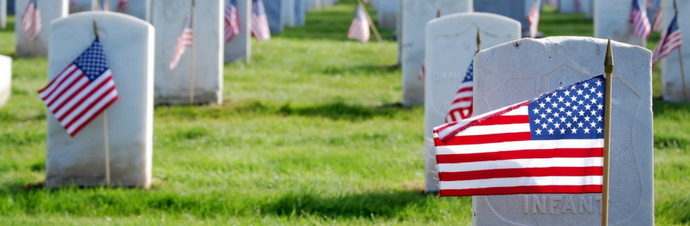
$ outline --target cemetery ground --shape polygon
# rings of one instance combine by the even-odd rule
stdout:
[[[435,194],[423,194],[424,178],[423,106],[401,108],[401,71],[396,65],[397,44],[392,40],[392,31],[383,31],[385,42],[382,46],[374,41],[367,44],[346,40],[345,36],[354,12],[354,0],[344,0],[332,7],[308,13],[306,27],[289,28],[269,41],[252,44],[252,62],[226,64],[224,70],[224,101],[223,105],[189,106],[160,106],[155,108],[154,123],[153,170],[154,183],[150,190],[131,188],[67,188],[48,190],[39,187],[45,178],[46,132],[46,109],[35,92],[46,84],[47,62],[45,58],[34,59],[13,57],[12,96],[8,104],[0,109],[0,220],[6,225],[49,224],[65,225],[100,224],[132,225],[149,224],[302,224],[385,225],[429,224],[450,225],[471,224],[471,197],[437,199]],[[654,70],[654,130],[655,220],[658,225],[690,225],[690,105],[660,102],[659,70]],[[540,30],[548,36],[561,35],[591,36],[593,23],[580,14],[564,15],[553,13],[553,8],[546,8],[541,17]],[[13,56],[14,50],[14,17],[9,17],[8,29],[0,30],[0,54]],[[648,48],[653,48],[660,36],[653,33]]]

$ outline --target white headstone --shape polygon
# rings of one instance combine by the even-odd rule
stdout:
[[[377,11],[379,27],[385,29],[392,29],[396,28],[397,21],[398,8],[399,0],[378,0],[379,7],[379,11]]]
[[[0,107],[4,106],[8,101],[11,95],[11,88],[12,66],[12,58],[0,54]]]
[[[230,41],[224,43],[224,62],[233,62],[237,60],[242,60],[248,62],[251,60],[251,25],[251,0],[237,0],[238,16],[239,23],[240,29],[240,33],[235,35]],[[226,8],[230,1],[228,0],[224,0]]]
[[[54,21],[51,26],[51,41],[61,45],[50,45],[48,61],[48,81],[53,79],[89,47],[95,39],[92,21],[97,20],[99,36],[120,98],[107,109],[107,121],[110,163],[111,184],[117,186],[136,186],[149,189],[151,182],[152,160],[153,88],[154,28],[143,20],[123,14],[86,12]],[[98,116],[72,138],[48,110],[47,117],[47,138],[46,187],[51,188],[73,185],[86,186],[105,185],[104,122],[103,114]]]
[[[558,11],[561,13],[579,13],[583,12],[583,6],[582,4],[583,0],[559,0],[558,3]]]
[[[308,9],[308,0],[294,0],[296,5],[295,4],[294,20],[295,26],[304,26],[306,21],[306,13]]]
[[[321,0],[308,0],[309,2],[309,8],[307,8],[311,11],[312,10],[317,10],[322,8]]]
[[[93,0],[69,0],[69,13],[71,14],[86,11],[91,11],[92,9]]]
[[[6,27],[7,15],[7,1],[5,0],[0,0],[0,28],[4,29]]]
[[[653,133],[652,104],[651,51],[644,48],[613,41],[613,53],[615,62],[612,107],[611,160],[609,225],[654,225]],[[604,73],[604,60],[606,49],[606,40],[582,37],[553,37],[542,39],[524,39],[499,45],[481,52],[474,59],[475,80],[474,87],[474,114],[478,115],[501,107],[537,97],[542,94],[563,86],[569,85]],[[599,225],[601,218],[601,194],[532,194],[522,195],[473,196],[473,225]]]
[[[469,65],[476,51],[477,27],[481,28],[481,48],[485,49],[506,42],[521,38],[521,25],[519,21],[496,14],[484,13],[458,13],[431,20],[426,26],[426,41],[425,64],[426,75],[425,82],[425,116],[426,178],[426,191],[438,191],[438,175],[435,169],[436,162],[433,135],[433,128],[445,123],[445,118],[459,86],[465,77]]]
[[[402,61],[403,93],[402,104],[406,106],[423,103],[424,99],[424,81],[419,78],[419,74],[424,60],[425,32],[425,28],[428,21],[437,17],[438,9],[442,9],[441,14],[446,15],[463,12],[469,12],[473,9],[471,0],[443,0],[431,1],[409,0],[402,0],[401,3],[403,8],[402,15],[402,24],[403,28],[401,33],[404,38],[402,45]]]
[[[594,0],[581,0],[582,2],[582,9],[585,14],[586,18],[591,19],[594,17]],[[654,14],[650,14],[652,15]],[[650,16],[652,17],[654,16]]]
[[[632,6],[632,0],[607,0],[605,1],[594,1],[594,37],[601,38],[610,38],[613,40],[646,47],[646,40],[636,36],[632,33],[632,23],[630,22],[630,18]]]
[[[267,0],[262,2],[264,3],[266,17],[268,21],[270,33],[273,35],[282,33],[284,26],[282,14],[282,7],[284,6],[285,0]]]
[[[126,14],[131,15],[151,23],[151,18],[150,14],[151,10],[151,0],[129,0],[126,6],[127,10]],[[110,0],[111,4],[110,11],[117,11],[117,6],[120,0]]]
[[[295,26],[295,10],[296,6],[295,4],[295,0],[281,0],[282,2],[281,12],[282,22],[284,26],[292,27]]]
[[[169,67],[177,39],[182,32],[185,18],[191,11],[191,0],[157,0],[153,2],[154,6],[152,14],[156,35],[155,92],[155,104],[188,104],[190,99],[190,54],[194,54],[194,73],[193,77],[194,103],[222,103],[223,73],[224,12],[224,5],[222,0],[212,0],[196,1],[194,24],[194,36],[193,51],[189,46],[173,71]]]
[[[24,31],[21,25],[21,19],[30,0],[16,0],[15,5],[15,29],[16,51],[16,56],[23,56],[27,57],[36,55],[45,57],[47,54],[49,46],[50,22],[56,19],[67,16],[68,10],[68,0],[61,0],[39,1],[37,5],[40,11],[41,21],[41,30],[36,40],[30,39]]]
[[[682,48],[683,60],[685,72],[685,90],[688,94],[687,100],[685,99],[684,94],[683,84],[678,50],[674,50],[666,57],[659,62],[656,66],[661,66],[661,73],[662,95],[663,99],[667,101],[678,102],[690,102],[690,74],[690,42],[684,41],[688,39],[684,38],[683,45],[679,48]],[[690,15],[682,12],[690,12],[690,1],[676,1],[678,8],[678,24],[681,31],[690,31]],[[661,5],[664,11],[663,16],[663,27],[664,31],[667,30],[674,15],[672,12],[673,6],[673,1],[667,0],[662,0]]]

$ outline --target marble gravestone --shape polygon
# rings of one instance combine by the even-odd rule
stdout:
[[[239,60],[249,62],[251,58],[251,23],[251,0],[237,0],[238,16],[239,23],[240,29],[240,33],[233,36],[233,38],[228,42],[224,42],[224,62],[233,62]],[[227,6],[230,2],[230,0],[224,0],[224,4]]]
[[[399,0],[381,0],[377,2],[379,6],[377,13],[378,17],[379,27],[385,29],[395,29],[397,22],[396,22],[398,11],[398,5]]]
[[[317,10],[322,8],[322,0],[307,0],[309,1],[308,10]]]
[[[151,10],[151,0],[129,0],[126,6],[127,10],[126,14],[131,15],[151,23],[151,18],[150,14]],[[110,11],[117,11],[117,7],[119,0],[111,0],[111,4]]]
[[[527,15],[531,9],[532,3],[533,5],[533,0],[483,0],[481,1],[475,1],[474,6],[475,12],[483,12],[496,14],[508,17],[518,21],[521,23],[521,27],[528,31],[529,27],[529,24],[527,20]]]
[[[674,50],[667,56],[657,63],[657,66],[661,66],[661,72],[662,96],[664,100],[674,102],[690,102],[690,74],[690,42],[687,42],[684,38],[682,47],[683,61],[685,69],[685,87],[688,94],[687,100],[685,99],[678,50]],[[690,1],[676,1],[678,9],[678,24],[681,31],[690,31],[690,15],[682,12],[690,12]],[[673,9],[673,0],[661,0],[661,6],[664,11],[662,20],[664,32],[667,30],[674,15],[673,13],[667,13]]]
[[[265,0],[264,3],[265,11],[269,26],[270,31],[272,35],[282,33],[284,26],[283,22],[283,18],[281,14],[282,12],[281,8],[284,7],[285,0]]]
[[[561,13],[582,13],[584,10],[583,5],[584,7],[583,2],[588,0],[559,0],[558,3],[558,11]]]
[[[425,68],[426,72],[425,89],[425,112],[426,182],[425,191],[439,191],[438,185],[434,144],[433,137],[433,128],[445,124],[445,118],[456,93],[466,74],[469,65],[476,51],[477,27],[481,28],[481,45],[483,49],[506,42],[521,38],[521,27],[520,22],[507,17],[488,13],[458,13],[431,20],[427,25],[426,34]]]
[[[5,0],[0,0],[0,28],[4,29],[6,27],[7,17],[7,1]]]
[[[610,38],[613,40],[646,47],[646,39],[635,36],[632,32],[632,24],[630,21],[630,17],[632,6],[632,1],[628,0],[608,0],[604,1],[594,1],[594,37],[601,38]],[[644,7],[643,3],[640,7]]]
[[[294,19],[294,26],[304,26],[306,21],[306,13],[308,9],[308,0],[294,0],[295,4]]]
[[[294,20],[295,14],[294,16],[295,10],[295,0],[281,0],[282,4],[281,11],[281,21],[283,26],[294,27],[295,25]]]
[[[614,63],[615,61],[612,106],[612,132],[609,224],[614,225],[654,225],[653,135],[652,104],[651,51],[645,48],[613,41]],[[474,59],[474,114],[478,115],[505,106],[533,98],[557,88],[575,83],[604,73],[604,60],[607,40],[583,37],[553,37],[542,39],[523,39],[499,45],[480,52]],[[533,194],[482,196],[473,196],[473,225],[599,225],[601,218],[601,194]]]
[[[41,30],[36,40],[30,39],[24,31],[21,25],[21,19],[30,0],[16,0],[15,5],[15,29],[16,51],[16,56],[27,57],[32,57],[35,55],[43,57],[47,56],[49,45],[50,24],[53,20],[67,16],[68,10],[68,0],[61,0],[39,1],[37,5],[41,15]]]
[[[402,104],[407,106],[424,103],[424,82],[419,76],[424,59],[425,37],[425,30],[427,22],[437,17],[438,7],[442,8],[442,15],[446,15],[463,12],[470,12],[472,9],[472,0],[441,0],[431,1],[409,0],[403,0],[399,3],[402,4],[402,29],[401,33],[404,38],[402,45],[402,74],[403,80],[402,89]]]
[[[11,87],[12,67],[12,58],[8,57],[9,56],[0,55],[0,107],[4,106],[8,101],[11,95]]]
[[[134,17],[117,13],[87,12],[56,20],[51,25],[51,42],[61,44],[49,46],[48,69],[48,81],[53,79],[89,47],[95,39],[92,21],[97,20],[99,36],[120,98],[107,109],[107,122],[109,146],[111,185],[118,186],[150,188],[152,171],[153,95],[154,29],[149,23]],[[98,116],[72,138],[48,110],[47,117],[46,188],[76,185],[81,186],[97,186],[105,184],[104,119],[103,115]]]
[[[169,67],[177,39],[182,32],[184,20],[191,10],[191,0],[155,0],[152,15],[156,36],[155,83],[154,98],[155,104],[189,104],[190,96],[190,54],[194,54],[194,75],[193,79],[194,103],[198,104],[211,103],[222,103],[223,75],[224,9],[224,0],[212,0],[196,1],[194,24],[194,33],[193,50],[187,46],[185,52],[176,68],[170,71]]]

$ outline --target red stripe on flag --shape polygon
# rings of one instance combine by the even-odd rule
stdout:
[[[580,185],[576,186],[529,186],[507,187],[497,187],[477,189],[462,189],[460,190],[448,189],[440,191],[440,196],[460,196],[483,195],[501,195],[520,194],[543,193],[601,193],[602,189],[602,185]]]
[[[567,158],[590,157],[603,157],[603,148],[589,148],[585,149],[579,148],[563,148],[559,149],[549,149],[547,150],[541,149],[511,151],[506,151],[482,153],[464,154],[441,155],[437,155],[437,163],[440,164],[465,163],[469,162],[492,161],[498,160],[521,159],[533,159],[556,158]]]
[[[484,170],[461,172],[440,172],[439,177],[440,181],[453,181],[474,180],[498,178],[525,177],[559,176],[597,176],[603,174],[603,167],[594,166],[592,167],[559,167],[537,168],[522,168],[502,169]]]

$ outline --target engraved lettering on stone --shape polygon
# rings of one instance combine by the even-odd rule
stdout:
[[[593,197],[592,196],[586,197],[588,199],[588,201],[586,201],[585,197],[581,196],[579,198],[579,212],[580,214],[584,214],[586,210],[587,214],[591,214],[592,212]]]
[[[540,213],[545,214],[546,212],[546,202],[547,197],[545,196],[541,197],[541,202],[539,198],[539,196],[535,195],[533,196],[532,213],[535,214],[536,214],[538,208]]]
[[[554,214],[554,210],[558,208],[559,206],[558,202],[560,202],[562,201],[562,197],[560,196],[549,196],[549,214]]]
[[[569,211],[573,214],[577,214],[577,211],[571,196],[566,196],[563,205],[563,209],[562,207],[561,213],[565,213],[568,211]]]

